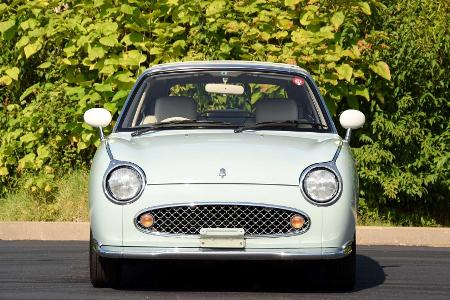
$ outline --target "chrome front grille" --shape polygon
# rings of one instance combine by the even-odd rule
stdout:
[[[144,232],[151,233],[185,235],[198,235],[201,228],[244,228],[246,236],[268,236],[300,234],[306,231],[310,225],[310,221],[307,215],[299,211],[281,207],[235,204],[211,204],[187,205],[180,205],[154,208],[143,211],[136,216],[135,223],[138,228]],[[152,227],[147,229],[140,224],[139,220],[141,215],[149,213],[154,217],[154,223]],[[291,227],[290,220],[295,215],[301,215],[306,221],[302,228],[296,229]]]

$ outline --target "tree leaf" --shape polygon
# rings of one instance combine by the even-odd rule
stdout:
[[[10,77],[5,75],[5,76],[0,77],[0,85],[8,86],[9,85],[13,82],[13,79]]]
[[[112,65],[106,65],[98,72],[101,74],[105,74],[109,76],[110,75],[114,74],[116,72],[116,68]]]
[[[15,46],[19,49],[22,48],[28,44],[30,40],[29,41],[29,37],[25,35],[26,36],[22,36],[20,40],[17,42]]]
[[[345,17],[343,13],[339,11],[335,13],[334,13],[330,21],[336,31],[341,25],[342,25],[345,19]]]
[[[88,54],[89,60],[93,61],[97,59],[97,58],[100,59],[104,57],[105,55],[105,51],[103,47],[99,46],[91,47],[89,45],[88,50]]]
[[[128,91],[124,90],[121,90],[119,91],[113,96],[112,101],[115,102],[118,100],[125,98],[128,96]]]
[[[350,82],[353,73],[353,69],[350,65],[346,64],[343,64],[338,67],[336,67],[336,70],[338,74],[339,79],[344,79],[349,82]]]
[[[178,40],[174,42],[172,46],[175,52],[176,51],[180,51],[185,48],[186,44],[187,43],[183,40]]]
[[[105,84],[107,83],[100,84],[96,83],[95,85],[94,83],[94,89],[99,92],[112,92],[113,90],[113,86],[110,84]]]
[[[152,55],[157,55],[163,53],[163,49],[155,47],[152,47],[149,52]]]
[[[361,8],[362,12],[366,14],[367,15],[371,15],[371,10],[370,6],[368,2],[358,2],[358,6]]]
[[[133,50],[126,52],[122,53],[122,59],[118,62],[123,66],[137,66],[146,61],[147,57],[146,55],[137,50]]]
[[[81,141],[77,143],[77,150],[79,151],[87,148],[88,146],[88,144],[84,142]]]
[[[31,44],[29,44],[24,47],[24,52],[27,59],[39,51],[42,47],[42,43],[38,40],[37,41]]]
[[[78,51],[79,47],[78,47],[74,44],[73,43],[69,43],[63,50],[64,54],[65,53],[68,58],[72,57]]]
[[[25,169],[29,168],[33,168],[35,165],[35,160],[36,156],[34,153],[30,153],[26,155],[18,161],[18,166],[17,168],[19,171]]]
[[[144,41],[144,37],[143,35],[139,33],[134,32],[126,35],[125,35],[121,41],[123,43],[128,46],[137,43],[141,43]]]
[[[20,138],[20,141],[26,144],[36,140],[38,139],[38,136],[34,133],[30,132],[24,135]]]
[[[8,7],[8,5],[4,3],[1,3],[0,6],[0,13],[7,9]]]
[[[22,94],[19,99],[19,101],[23,101],[24,99],[30,95],[35,92],[35,90],[39,87],[39,83],[37,83],[27,88]]]
[[[7,168],[5,167],[0,167],[0,176],[5,176],[9,174],[9,172]]]
[[[278,24],[281,29],[288,30],[292,28],[293,26],[293,22],[290,20],[286,19],[282,19],[278,21]],[[270,34],[269,35],[270,37]]]
[[[111,112],[113,115],[117,110],[117,105],[119,105],[115,102],[108,102],[110,103],[105,103],[104,108]]]
[[[172,7],[174,6],[178,6],[178,2],[179,4],[178,0],[168,0],[167,3],[168,5]]]
[[[108,21],[108,22],[97,23],[96,26],[98,28],[98,32],[105,36],[112,34],[117,33],[118,28],[118,24],[116,22],[112,22]]]
[[[122,4],[120,10],[122,12],[129,15],[133,15],[135,10],[136,10],[136,8],[127,4]]]
[[[0,22],[0,31],[2,34],[4,33],[15,26],[16,22],[16,20],[15,19],[11,19],[3,22]]]
[[[37,152],[39,158],[43,160],[50,157],[50,152],[47,146],[42,145],[38,147]]]
[[[20,72],[19,68],[15,67],[5,70],[5,73],[10,77],[15,80],[18,80],[18,76]]]
[[[314,12],[310,11],[305,12],[300,18],[300,23],[305,26],[311,24],[311,21],[314,17]]]
[[[206,12],[206,16],[212,16],[220,13],[225,10],[226,2],[223,0],[218,0],[214,1],[207,7]]]
[[[114,76],[118,81],[127,83],[132,82],[133,82],[136,80],[132,77],[133,75],[134,74],[128,71],[123,71],[125,72],[120,72]]]
[[[27,30],[36,28],[39,24],[39,23],[36,19],[30,18],[32,19],[27,19],[27,20],[21,23],[20,22],[20,26],[23,30]]]
[[[356,85],[358,86],[353,86],[350,88],[350,92],[351,94],[356,96],[360,96],[364,98],[369,101],[370,101],[369,89],[367,87],[360,85]]]
[[[108,36],[100,38],[99,42],[103,45],[110,47],[113,47],[118,44],[117,34],[113,34]]]
[[[285,0],[284,2],[285,6],[294,6],[301,2],[303,0]]]
[[[44,69],[49,68],[51,66],[51,62],[45,62],[41,64],[36,68]]]
[[[83,141],[88,143],[94,135],[92,132],[88,132],[90,133],[82,133],[81,137]]]
[[[391,80],[391,75],[389,67],[385,62],[381,61],[380,61],[375,64],[370,65],[370,69],[377,74],[387,80]]]
[[[94,3],[94,7],[102,7],[100,6],[104,5],[104,0],[95,0],[93,1]]]

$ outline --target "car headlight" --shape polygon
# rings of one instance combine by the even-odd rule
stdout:
[[[329,204],[338,198],[341,184],[339,174],[335,171],[330,168],[323,166],[317,165],[319,166],[313,166],[305,170],[301,177],[301,187],[304,194],[308,200],[312,201],[316,204]]]
[[[105,192],[109,199],[117,203],[127,203],[131,202],[135,200],[142,194],[145,184],[145,178],[144,174],[142,170],[136,166],[132,164],[124,164],[112,168],[107,173],[105,177],[104,184]]]

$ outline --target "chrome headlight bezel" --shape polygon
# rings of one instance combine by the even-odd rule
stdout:
[[[340,197],[342,193],[342,178],[334,162],[326,162],[314,164],[306,168],[301,174],[299,181],[300,189],[305,199],[309,202],[317,206],[328,206],[334,204]],[[338,187],[335,193],[331,198],[324,201],[312,198],[307,191],[305,185],[305,179],[307,175],[311,172],[317,170],[324,170],[328,171],[334,175],[336,179]]]
[[[125,204],[129,204],[137,200],[142,194],[145,188],[146,184],[146,178],[145,174],[141,168],[134,163],[122,161],[112,160],[105,173],[103,179],[103,191],[106,196],[110,201],[114,203],[123,205]],[[111,174],[115,171],[121,168],[127,168],[131,169],[135,171],[139,174],[141,182],[140,188],[136,194],[132,197],[125,199],[119,199],[115,197],[108,187],[108,180]]]

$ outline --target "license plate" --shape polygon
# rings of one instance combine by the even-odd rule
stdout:
[[[202,228],[200,231],[200,246],[203,248],[245,248],[245,241],[244,236],[245,232],[243,228]]]

